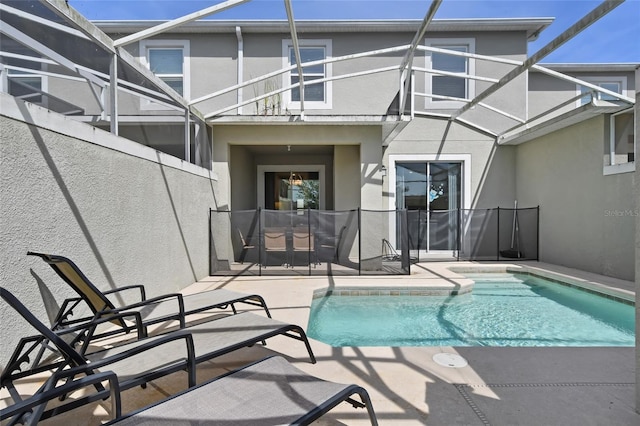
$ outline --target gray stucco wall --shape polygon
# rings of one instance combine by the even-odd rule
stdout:
[[[402,155],[414,155],[416,161],[421,161],[420,155],[426,154],[442,156],[468,154],[471,162],[467,170],[471,172],[470,181],[470,188],[464,188],[463,191],[469,191],[469,208],[480,209],[500,207],[512,207],[515,196],[515,148],[507,146],[498,146],[494,139],[457,124],[451,124],[444,120],[416,117],[398,136],[394,141],[385,151],[385,164],[389,164],[389,156]],[[386,179],[383,190],[386,195],[393,195],[395,188],[390,188]],[[387,203],[384,208],[394,209],[395,205]],[[388,173],[395,173],[395,170],[389,170]]]
[[[631,214],[635,208],[633,193],[634,172],[607,176],[603,175],[602,157],[606,126],[606,116],[592,119],[518,146],[516,158],[516,176],[518,201],[523,204],[540,206],[540,260],[543,261],[628,280],[633,280],[635,275],[634,238],[635,217]]]
[[[578,91],[576,83],[564,80],[538,72],[533,71],[529,73],[529,88],[528,92],[529,108],[529,116],[533,117],[543,112],[547,111],[552,107],[570,99],[577,95]],[[632,72],[609,72],[567,72],[570,76],[588,81],[598,77],[615,78],[623,78],[626,83],[626,87],[622,94],[626,96],[633,96],[632,93],[636,90],[636,86]],[[551,114],[550,117],[564,113],[574,108],[580,102],[576,102],[568,105]]]
[[[145,284],[149,296],[175,292],[209,274],[208,222],[209,208],[214,206],[215,182],[207,177],[207,171],[102,131],[21,102],[2,94],[1,139],[0,202],[0,283],[20,299],[34,314],[48,323],[62,301],[74,294],[41,259],[25,256],[28,250],[55,253],[72,258],[91,280],[102,289],[133,284]],[[5,364],[19,337],[34,333],[5,303],[0,303],[1,365]],[[156,161],[147,160],[93,143],[87,140],[110,146],[138,150]],[[21,115],[42,124],[43,128],[28,125],[15,116]],[[57,129],[76,136],[69,136],[48,129]],[[165,165],[175,162],[176,168]]]
[[[351,126],[313,125],[309,126],[289,125],[249,126],[219,125],[213,129],[214,159],[214,170],[218,173],[219,183],[228,189],[219,194],[218,203],[223,206],[229,206],[233,210],[257,208],[256,190],[250,192],[243,188],[242,193],[238,191],[245,183],[249,184],[248,188],[256,188],[256,169],[257,165],[304,164],[320,164],[325,166],[325,208],[330,210],[352,208],[334,203],[334,174],[340,174],[343,167],[350,167],[350,173],[359,173],[355,182],[350,180],[349,197],[355,197],[357,207],[380,209],[380,195],[372,195],[375,199],[371,202],[364,191],[371,184],[379,194],[381,181],[377,175],[382,154],[379,126]],[[296,154],[297,147],[302,146],[326,146],[333,147],[333,154]],[[344,146],[362,146],[361,150],[368,153],[369,160],[358,168],[361,152],[340,149]],[[282,147],[281,152],[262,153],[260,147]],[[373,169],[365,177],[361,168]],[[258,149],[259,155],[250,153],[253,148]],[[291,153],[286,150],[287,144],[293,147]],[[341,177],[335,175],[336,181]]]
[[[232,26],[227,33],[202,33],[178,31],[155,36],[151,40],[187,41],[189,46],[190,90],[185,96],[192,100],[215,92],[238,83],[238,40]],[[400,73],[394,70],[357,77],[332,81],[332,109],[316,109],[307,101],[306,112],[320,115],[353,114],[385,114],[398,93]],[[414,30],[401,31],[368,32],[357,26],[339,31],[321,30],[299,31],[299,41],[330,40],[333,58],[410,44],[415,34]],[[287,54],[283,49],[283,40],[290,40],[289,28],[283,27],[282,33],[275,29],[271,32],[256,31],[248,24],[241,28],[243,43],[242,81],[247,81],[283,68]],[[525,60],[527,50],[526,31],[472,31],[461,28],[456,31],[452,29],[425,33],[424,39],[472,39],[475,44],[475,53],[514,60]],[[331,63],[333,77],[379,68],[398,65],[405,52],[399,51]],[[515,79],[489,102],[492,106],[522,117],[526,111],[525,95],[527,78],[523,75]],[[288,74],[281,74],[241,89],[241,99],[249,100],[256,96],[290,84]],[[511,121],[487,109],[480,108],[465,113],[465,117],[486,127],[495,122],[510,125]],[[234,91],[196,103],[197,108],[207,113],[235,103],[238,94]],[[476,74],[482,76],[500,76],[509,71],[513,66],[478,59],[475,63]],[[135,114],[140,107],[140,100],[124,94],[119,101],[122,114]],[[262,114],[263,106],[253,102],[242,107],[244,115]],[[422,71],[416,71],[416,91],[424,92],[427,75]],[[415,55],[415,70],[425,68],[426,53],[419,50]],[[51,79],[51,86],[61,86],[66,92],[73,84],[81,90],[85,90],[81,83],[69,83]],[[144,115],[177,115],[171,111],[158,109],[140,111]],[[492,83],[472,80],[469,84],[475,87],[475,93],[480,93]],[[138,43],[133,43],[125,48],[134,56],[144,55]],[[99,114],[95,102],[82,102],[89,114]],[[296,105],[282,105],[280,114],[284,114],[287,107],[294,114],[298,113]],[[421,97],[415,100],[419,110],[424,110],[425,99]],[[84,91],[86,99],[91,99],[90,93]],[[225,114],[236,114],[235,108]],[[116,38],[124,34],[117,32]]]

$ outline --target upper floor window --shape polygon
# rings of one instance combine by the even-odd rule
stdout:
[[[609,138],[605,156],[604,167],[605,174],[610,174],[624,172],[633,172],[635,169],[635,156],[636,158],[634,119],[635,118],[633,109],[631,109],[611,115],[610,120]]]
[[[426,68],[443,72],[442,74],[434,73],[426,73],[425,92],[436,96],[426,98],[425,107],[433,109],[442,109],[459,108],[464,103],[451,98],[470,99],[475,96],[475,82],[465,77],[465,75],[475,75],[475,61],[471,58],[459,55],[427,51],[426,56]],[[475,39],[453,39],[447,38],[445,39],[426,39],[426,46],[464,53],[475,53]]]
[[[332,100],[332,95],[331,91],[332,85],[330,81],[324,81],[313,84],[314,80],[323,80],[331,77],[332,68],[330,64],[318,64],[310,66],[303,66],[304,94],[304,107],[312,109],[326,109],[331,108]],[[300,59],[302,64],[309,62],[321,61],[331,57],[331,40],[299,40]],[[300,86],[285,92],[284,97],[285,104],[289,109],[300,109]],[[297,64],[295,53],[291,40],[283,40],[283,48],[284,66],[288,67]],[[301,82],[298,68],[294,68],[284,75],[284,85],[288,86]]]
[[[622,94],[626,91],[626,77],[583,77],[581,79],[587,82],[598,86],[609,91]],[[592,89],[578,84],[577,90],[578,94],[584,93],[586,95],[578,100],[578,106],[580,106],[591,102],[591,97],[586,94],[594,90]],[[614,101],[617,99],[613,96],[605,93],[598,92],[594,95],[596,99],[607,101]]]
[[[10,70],[7,76],[8,78],[8,93],[20,99],[43,106],[43,95],[43,77],[36,75],[27,73],[22,71]]]
[[[186,99],[189,99],[190,92],[189,77],[189,41],[183,40],[144,40],[140,42],[140,48],[141,60],[154,74],[162,80],[174,90]],[[148,107],[152,104],[148,101],[142,106]],[[160,105],[156,104],[152,108],[161,107]]]

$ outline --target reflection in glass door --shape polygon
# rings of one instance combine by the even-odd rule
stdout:
[[[408,218],[410,250],[441,251],[458,250],[457,233],[458,227],[458,210],[461,206],[461,182],[462,164],[458,162],[405,162],[396,164],[396,208],[409,210]]]
[[[291,172],[264,172],[265,198],[265,208],[275,210],[284,210],[319,209],[320,186],[319,172]]]

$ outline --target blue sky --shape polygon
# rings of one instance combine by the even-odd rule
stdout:
[[[640,63],[640,0],[626,0],[625,2],[545,58],[542,62],[575,63],[611,62],[617,63],[632,62]],[[531,55],[599,5],[602,1],[580,0],[489,0],[444,0],[436,15],[436,19],[532,17],[552,17],[556,20],[541,35],[537,41],[530,44],[529,49]],[[427,0],[292,0],[295,19],[423,19],[431,3]],[[167,20],[176,18],[221,2],[214,0],[70,0],[70,4],[88,18],[94,20]],[[287,19],[283,0],[254,0],[209,17],[208,19]]]

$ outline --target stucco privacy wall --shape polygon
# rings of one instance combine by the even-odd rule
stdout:
[[[0,280],[3,286],[12,292],[33,312],[47,323],[63,299],[72,295],[71,291],[41,259],[26,256],[27,250],[57,253],[72,258],[95,284],[103,289],[133,284],[145,284],[149,296],[175,292],[209,274],[208,209],[214,206],[214,182],[209,176],[210,172],[84,124],[66,118],[2,94],[0,125],[2,140],[0,147],[0,230]],[[4,303],[0,303],[1,362],[5,364],[19,337],[34,333]],[[133,151],[133,156],[100,145],[111,146]],[[28,125],[19,117],[38,123],[39,127]]]
[[[631,214],[635,208],[633,193],[634,173],[603,176],[603,156],[607,117],[600,116],[566,128],[517,147],[516,165],[518,202],[529,205],[540,205],[540,260],[627,280],[633,280],[635,273],[634,239],[635,217]]]

